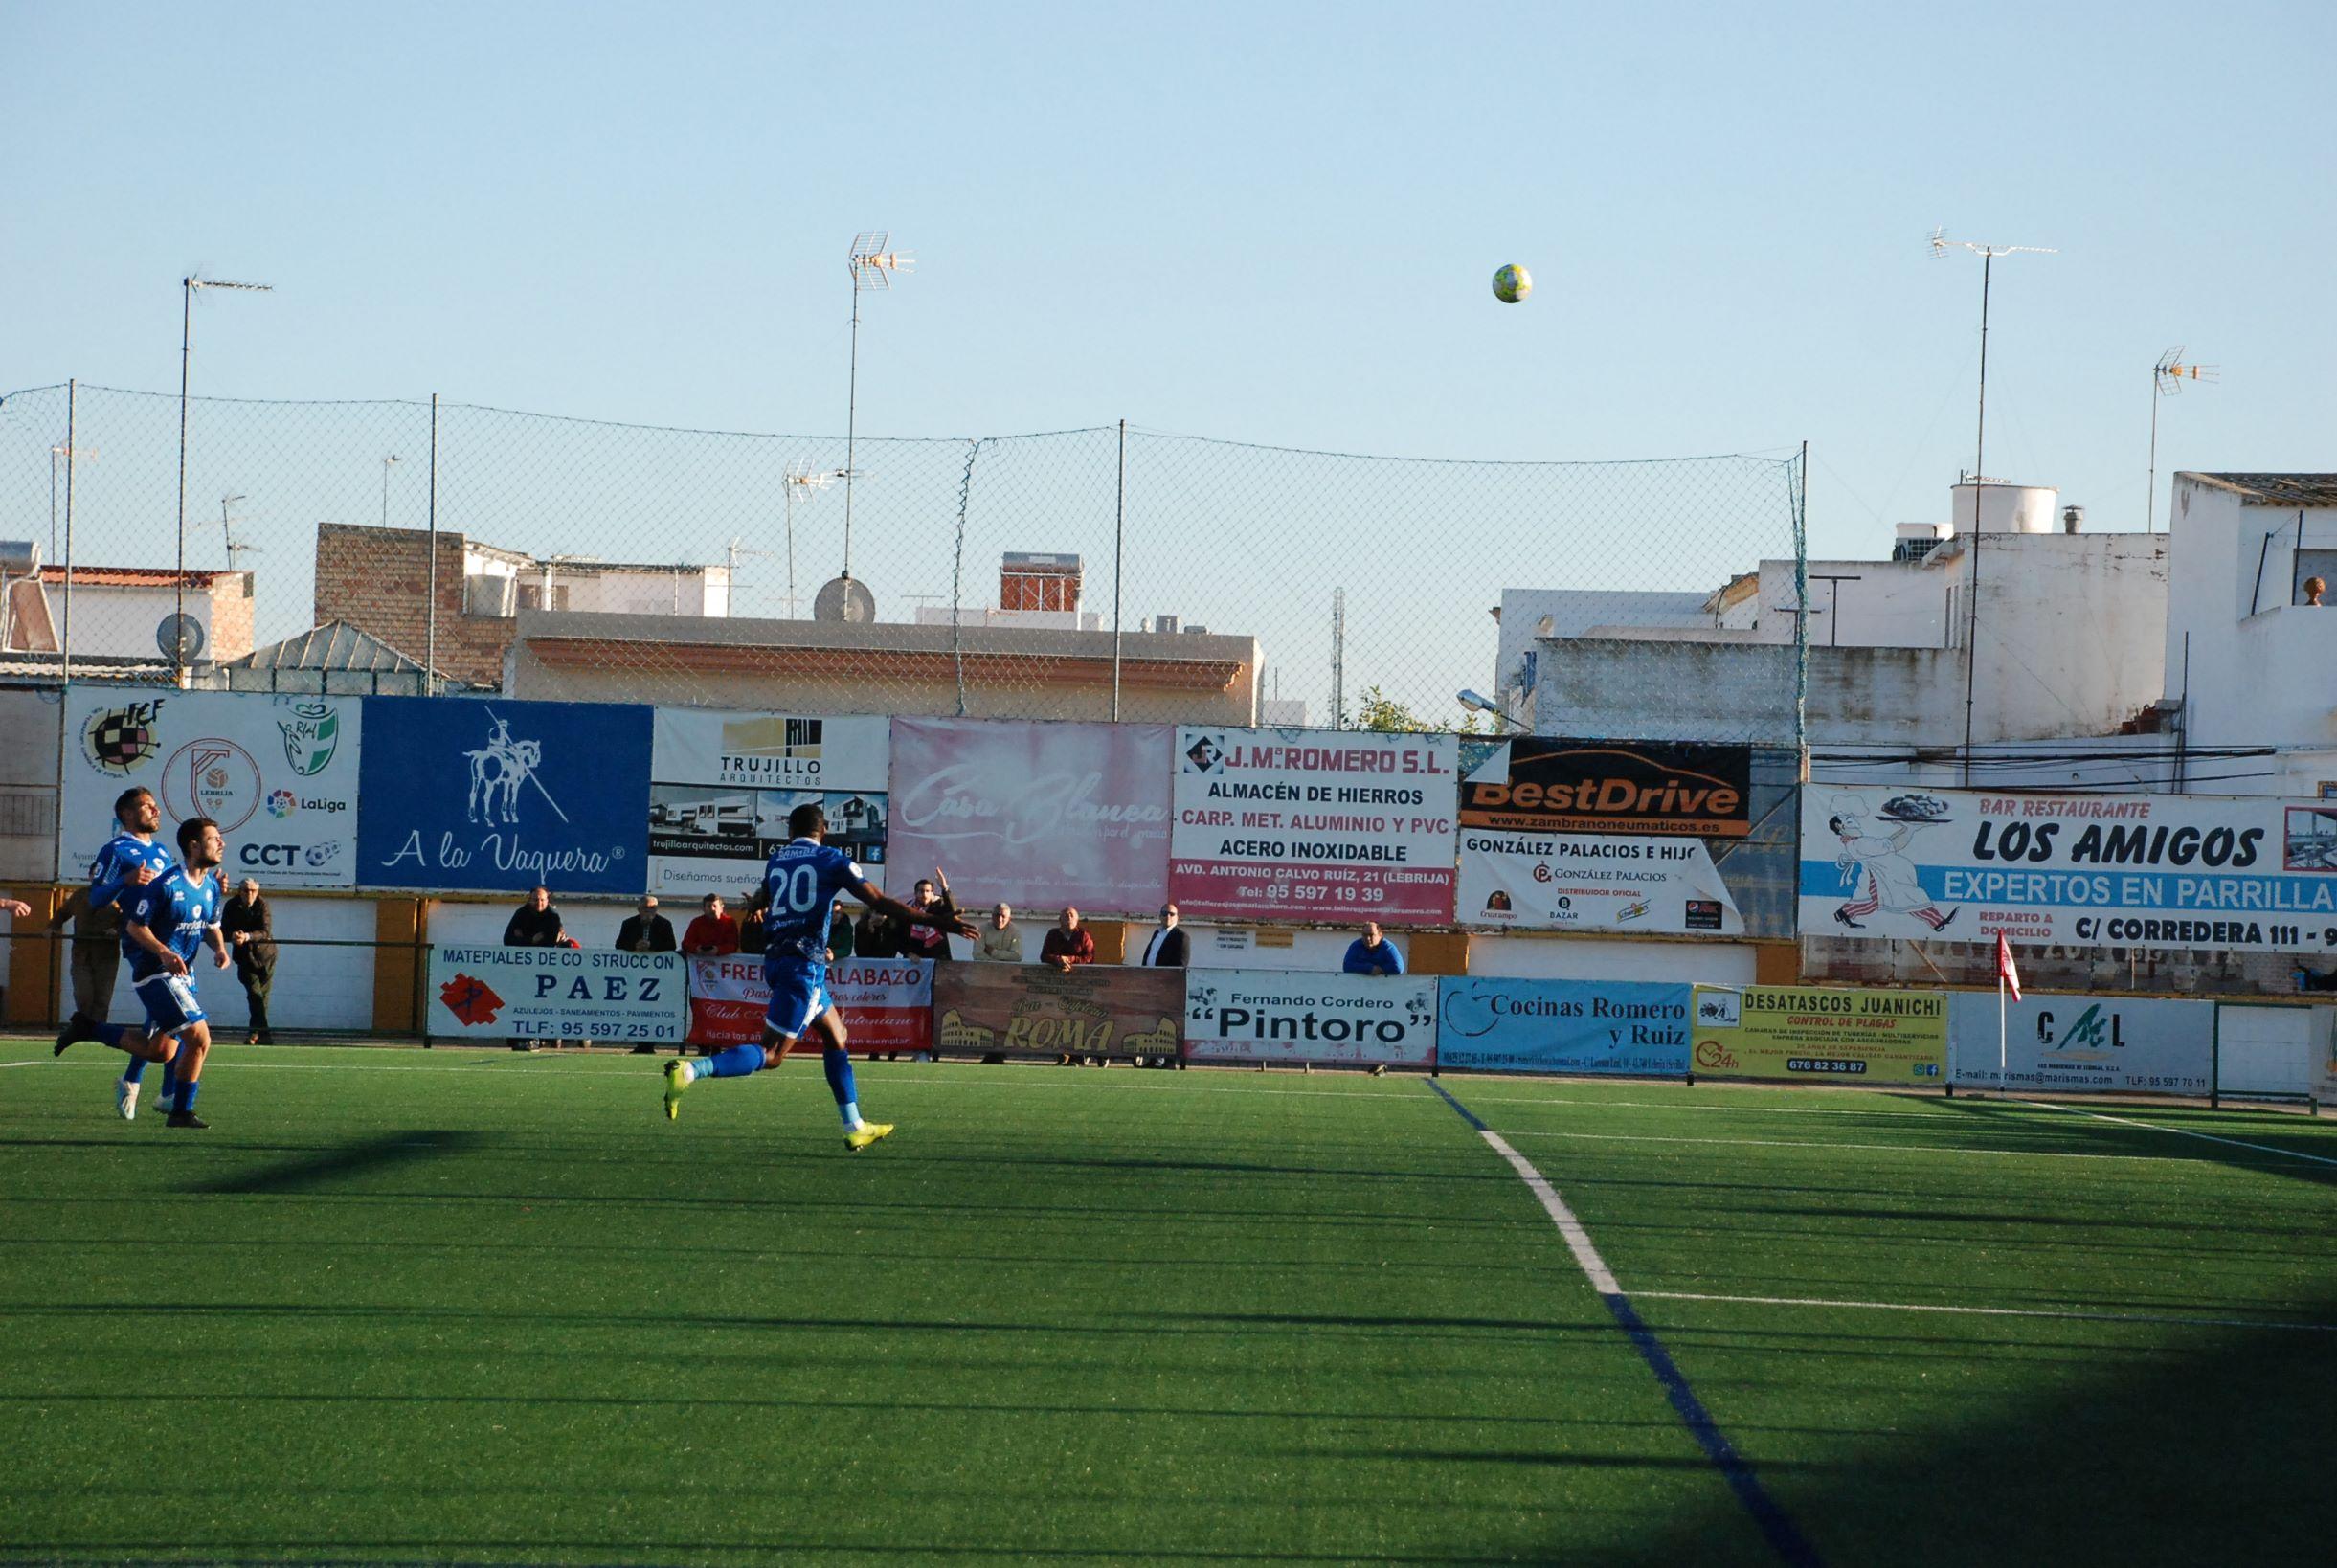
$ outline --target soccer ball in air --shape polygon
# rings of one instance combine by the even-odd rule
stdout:
[[[1509,264],[1499,268],[1493,277],[1492,287],[1496,299],[1505,303],[1516,303],[1524,301],[1532,291],[1533,284],[1528,271],[1520,265]]]

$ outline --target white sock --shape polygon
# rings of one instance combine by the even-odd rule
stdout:
[[[679,1064],[678,1079],[685,1086],[694,1082],[698,1075],[694,1064],[686,1060],[682,1060]]]
[[[863,1124],[863,1120],[855,1102],[847,1102],[840,1107],[843,1127],[847,1132],[859,1131]]]

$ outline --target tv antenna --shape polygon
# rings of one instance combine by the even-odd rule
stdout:
[[[2184,381],[2213,383],[2219,379],[2215,367],[2183,362],[2184,347],[2175,345],[2161,355],[2154,366],[2149,467],[2146,503],[2146,532],[2155,532],[2155,452],[2160,398],[2181,394]]]
[[[787,571],[786,614],[789,620],[797,616],[797,596],[792,510],[799,493],[807,500],[815,493],[828,488],[840,478],[846,480],[848,503],[850,468],[840,469],[813,470],[808,459],[798,459],[788,465],[783,478],[783,508],[785,530]],[[849,575],[848,505],[845,577]]]
[[[231,516],[230,508],[233,504],[249,499],[245,494],[221,497],[221,514],[220,523],[228,571],[237,571],[237,557],[242,554],[262,552],[262,548],[238,541],[233,531],[233,524],[241,520]]]
[[[185,616],[185,592],[187,526],[186,491],[189,408],[191,357],[191,311],[196,294],[204,290],[272,292],[274,285],[205,278],[194,272],[182,278],[183,299],[182,326],[182,377],[179,405],[176,578],[173,615],[183,624],[195,624]],[[185,687],[187,657],[175,657],[172,683]],[[184,637],[176,637],[165,649],[166,654],[187,645]]]
[[[890,291],[892,273],[913,270],[912,257],[888,251],[889,231],[863,231],[854,237],[846,262],[852,285],[851,345],[847,420],[847,459],[843,473],[845,483],[844,548],[842,579],[849,581],[852,513],[852,487],[857,401],[857,334],[860,322],[859,296],[867,291]]]

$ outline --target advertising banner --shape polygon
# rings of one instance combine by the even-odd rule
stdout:
[[[826,718],[786,714],[660,707],[654,710],[648,818],[648,891],[695,898],[713,892],[734,899],[760,883],[768,856],[785,840],[789,812],[806,802],[822,805],[829,826],[827,843],[844,848],[883,890],[890,721],[883,717]]]
[[[1706,838],[1746,837],[1751,831],[1751,749],[1747,746],[1516,737],[1496,747],[1471,770],[1459,796],[1461,825],[1549,834],[1669,835]]]
[[[1543,834],[1465,827],[1459,833],[1458,921],[1481,929],[1577,930],[1604,934],[1744,934],[1744,922],[1703,840],[1690,838]]]
[[[2051,795],[1810,785],[1804,790],[1799,919],[1802,935],[2011,942],[2086,949],[2136,948],[2187,952],[2337,952],[2337,802],[2256,797]]]
[[[1185,974],[1185,1037],[1188,1061],[1300,1063],[1431,1066],[1437,1057],[1436,979],[1426,976],[1373,976],[1317,973],[1245,970],[1196,970]]]
[[[1045,911],[1075,907],[1092,914],[1152,913],[1166,895],[1170,811],[1169,726],[898,718],[891,721],[892,813],[888,852],[892,862],[922,874],[936,864],[946,869],[963,906],[976,908],[1000,900]]]
[[[1686,984],[1464,977],[1440,979],[1437,1065],[1445,1070],[1678,1077],[1689,1072],[1691,988]]]
[[[517,1038],[583,1040],[635,1043],[681,1043],[688,1016],[681,954],[544,948],[434,946],[430,952],[425,1033],[432,1037],[502,1042]]]
[[[361,773],[365,804],[358,843],[360,887],[515,891],[544,882],[555,894],[639,893],[644,885],[652,709],[637,706],[429,698],[366,698],[363,710],[371,739]]]
[[[1184,995],[1183,971],[1079,965],[1066,974],[1045,966],[955,962],[937,965],[933,983],[935,1049],[955,1055],[1079,1055],[1167,1057],[1178,1052]]]
[[[1944,1082],[1948,1008],[1944,994],[1903,991],[1761,986],[1735,989],[1697,986],[1694,993],[1693,1072],[1714,1078],[1833,1080],[1873,1086],[1939,1085]]]
[[[2217,1004],[2213,1001],[2031,993],[2006,1005],[2005,1083],[2009,1088],[2061,1092],[2209,1093]],[[1999,1052],[1997,995],[1993,992],[1956,992],[1949,997],[1952,1079],[1958,1084],[1992,1087],[1997,1082]]]
[[[845,1024],[849,1049],[864,1052],[923,1052],[932,1049],[932,961],[917,959],[848,961],[829,966],[828,991]],[[687,959],[689,970],[689,1043],[721,1046],[759,1042],[770,998],[761,959],[753,957]]]
[[[1175,822],[1171,840],[1170,894],[1186,916],[1343,921],[1369,918],[1392,925],[1450,923],[1453,909],[1453,793],[1459,758],[1457,737],[1447,735],[1180,727],[1176,733]]]
[[[96,688],[76,685],[68,697],[58,879],[83,881],[100,846],[114,835],[113,800],[125,789],[143,786],[156,795],[163,817],[157,841],[173,845],[177,823],[199,815],[217,820],[227,844],[223,874],[231,883],[247,874],[277,887],[348,888],[356,879],[362,721],[360,699],[206,691],[144,691],[128,687]]]

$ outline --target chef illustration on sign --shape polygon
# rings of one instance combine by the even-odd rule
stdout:
[[[1934,932],[1944,930],[1960,911],[1960,906],[1943,913],[1921,885],[1916,866],[1904,851],[1909,839],[1918,827],[1944,822],[1945,803],[1933,796],[1913,794],[1886,800],[1876,814],[1895,823],[1887,832],[1877,832],[1857,795],[1836,795],[1828,825],[1841,840],[1835,862],[1847,887],[1854,894],[1837,907],[1832,917],[1846,929],[1864,930],[1861,918],[1880,911],[1908,915],[1926,924]]]

